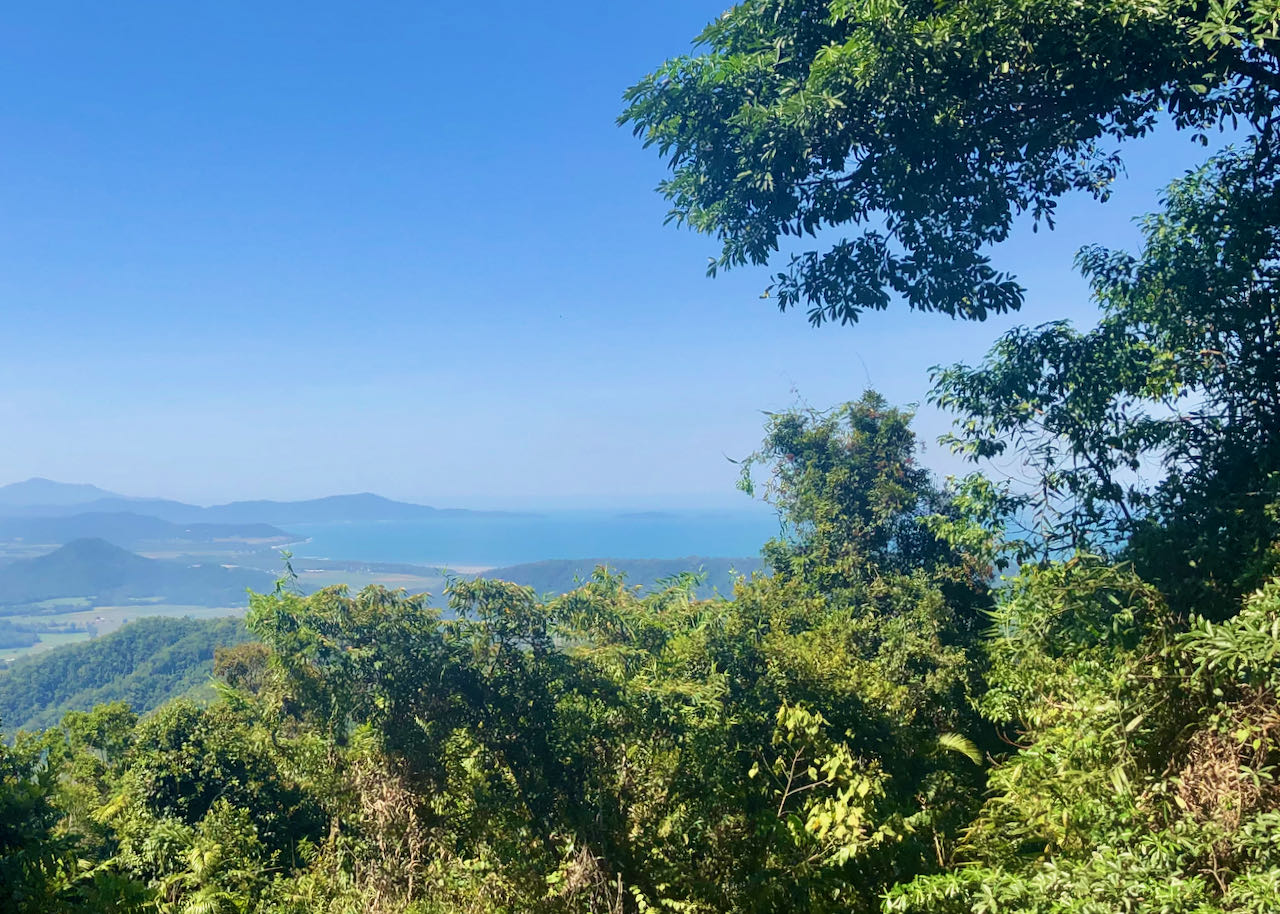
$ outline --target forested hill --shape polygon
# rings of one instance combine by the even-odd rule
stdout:
[[[100,703],[124,700],[137,712],[146,712],[209,681],[215,647],[239,644],[249,637],[240,619],[195,620],[184,618],[150,617],[138,620],[98,639],[65,646],[14,662],[6,669],[0,668],[0,721],[8,735],[19,729],[36,729],[54,725],[67,711],[86,710]]]
[[[656,589],[661,582],[681,573],[690,572],[701,575],[702,579],[696,590],[696,597],[707,598],[716,595],[732,597],[735,580],[741,576],[748,576],[762,568],[762,560],[757,557],[734,558],[691,556],[677,559],[614,559],[610,558],[549,560],[490,569],[477,577],[506,581],[530,587],[540,595],[567,593],[591,577],[596,568],[601,566],[625,576],[628,584],[640,586],[646,592]]]
[[[71,542],[49,554],[0,566],[0,607],[17,607],[55,598],[78,597],[90,598],[100,605],[140,598],[162,598],[169,603],[208,606],[246,606],[248,590],[266,591],[274,587],[274,578],[265,572],[207,564],[191,565],[145,558],[100,539],[83,539]]]

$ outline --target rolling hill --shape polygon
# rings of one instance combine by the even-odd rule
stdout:
[[[66,517],[81,514],[110,514],[131,513],[160,519],[173,523],[186,523],[200,520],[202,507],[164,499],[136,499],[113,495],[82,502],[31,503],[23,504],[0,504],[0,514],[12,518],[51,518]]]
[[[48,555],[15,561],[0,567],[0,608],[15,608],[57,598],[84,597],[99,605],[108,605],[131,600],[153,598],[172,604],[210,606],[241,606],[246,604],[246,591],[251,588],[260,591],[271,590],[274,578],[266,572],[208,564],[191,565],[145,558],[100,539],[81,539],[70,542]]]
[[[123,700],[140,714],[210,681],[214,648],[244,642],[249,636],[240,620],[228,618],[205,620],[152,617],[141,619],[94,640],[57,648],[43,654],[19,660],[5,668],[0,663],[0,724],[8,735],[21,728],[36,729],[53,725],[69,710],[88,710],[98,703]]]
[[[239,523],[250,521],[260,521],[272,524],[294,524],[360,521],[418,520],[432,517],[480,515],[505,516],[502,512],[482,512],[459,509],[443,509],[397,501],[369,493],[338,495],[309,500],[288,502],[264,500],[235,502],[203,508],[199,519],[210,522]]]

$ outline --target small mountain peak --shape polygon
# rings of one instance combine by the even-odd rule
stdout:
[[[64,554],[85,557],[115,557],[123,555],[127,556],[138,557],[133,553],[100,537],[85,537],[69,541],[59,548],[54,554]]]
[[[99,499],[118,497],[116,494],[87,483],[63,483],[43,477],[32,477],[23,481],[0,486],[0,505],[19,506],[46,505],[56,505],[63,506],[91,502]]]

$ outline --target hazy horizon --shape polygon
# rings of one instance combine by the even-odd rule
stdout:
[[[24,479],[0,480],[0,488],[32,482],[44,482],[64,486],[93,486],[102,490],[109,496],[142,500],[158,498],[205,506],[244,501],[300,501],[334,496],[372,494],[402,502],[444,508],[472,508],[480,510],[512,510],[535,509],[575,511],[580,510],[682,510],[689,511],[734,509],[763,510],[767,508],[758,498],[751,498],[739,490],[732,490],[722,495],[711,493],[656,493],[648,495],[581,494],[573,493],[540,496],[516,493],[485,493],[432,496],[396,494],[367,490],[360,492],[324,491],[284,499],[273,495],[231,496],[202,501],[182,498],[160,492],[122,492],[99,486],[91,480],[70,480],[52,479],[46,476],[32,476]],[[38,499],[22,504],[39,504]]]

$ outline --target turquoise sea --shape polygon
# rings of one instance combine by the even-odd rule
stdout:
[[[763,508],[755,510],[672,511],[625,513],[613,511],[556,511],[530,515],[444,515],[426,520],[289,525],[289,530],[310,540],[290,547],[298,557],[405,563],[460,569],[502,566],[551,559],[608,558],[676,558],[688,556],[744,557],[757,555],[764,542],[778,534],[778,522],[773,512]]]

